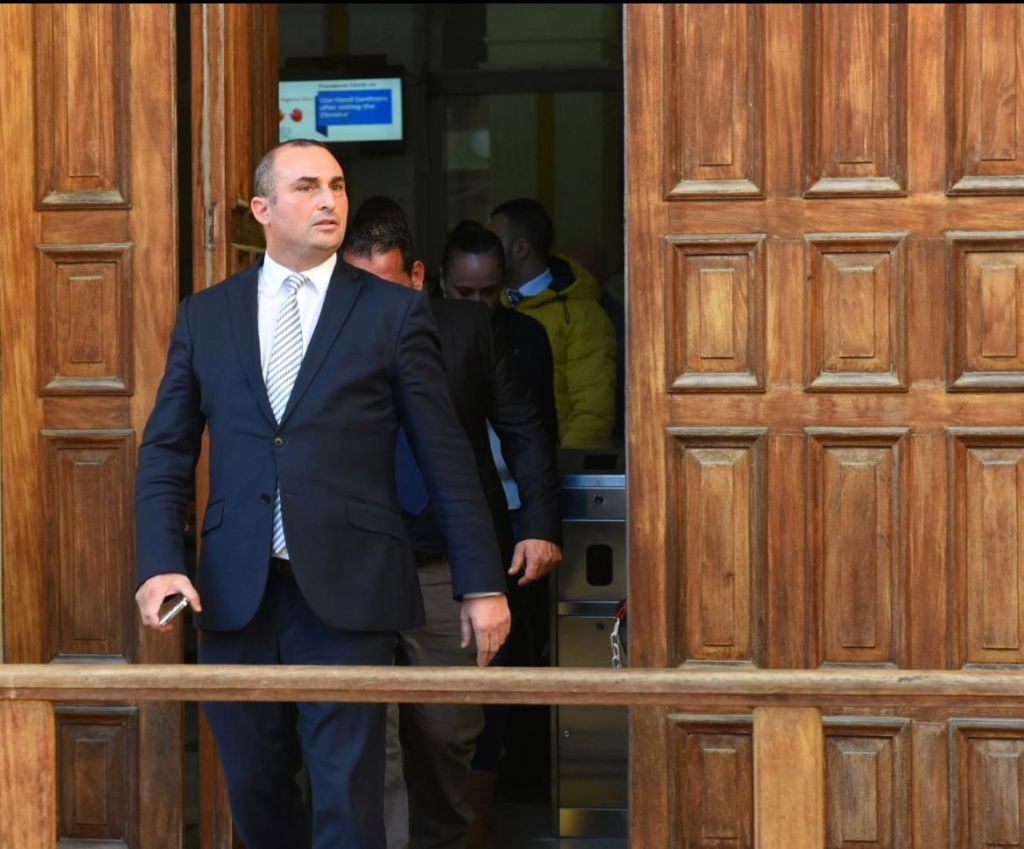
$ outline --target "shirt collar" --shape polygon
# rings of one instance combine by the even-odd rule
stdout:
[[[295,272],[276,262],[269,254],[265,254],[260,277],[260,285],[263,292],[269,296],[275,296],[279,291],[285,279]],[[321,264],[313,268],[302,272],[308,279],[318,295],[326,292],[337,262],[337,253],[332,253],[330,257]]]
[[[529,297],[540,293],[548,289],[553,281],[553,276],[550,269],[546,269],[541,274],[520,286],[517,291],[523,297]]]

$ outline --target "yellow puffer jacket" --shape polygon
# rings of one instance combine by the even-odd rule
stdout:
[[[616,340],[613,325],[600,303],[601,289],[594,277],[579,264],[556,256],[551,259],[550,266],[554,279],[550,287],[539,294],[525,298],[514,308],[537,320],[545,327],[551,344],[554,368],[554,385],[560,445],[567,448],[591,448],[607,444],[614,424],[616,381]],[[510,305],[503,292],[502,303]]]

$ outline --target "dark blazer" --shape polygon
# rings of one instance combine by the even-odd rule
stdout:
[[[487,426],[488,420],[501,440],[502,453],[519,488],[522,505],[523,536],[561,543],[560,492],[555,462],[554,435],[543,423],[528,389],[518,372],[511,349],[500,333],[495,333],[487,307],[477,302],[437,298],[429,298],[438,327],[450,391],[458,418],[470,441],[506,565],[511,561],[512,538],[505,495],[491,452]]]
[[[499,305],[493,315],[495,325],[504,336],[512,350],[519,373],[528,386],[543,422],[551,431],[553,443],[557,446],[558,429],[553,377],[554,367],[550,341],[543,325],[531,316],[513,309]]]
[[[260,604],[268,574],[274,489],[280,479],[286,537],[296,580],[311,608],[330,626],[361,630],[401,630],[423,623],[423,607],[405,526],[396,500],[394,459],[397,428],[401,422],[421,463],[433,504],[437,504],[448,541],[455,593],[504,591],[504,569],[472,456],[446,392],[436,391],[445,379],[435,324],[426,300],[417,293],[352,268],[339,259],[280,426],[274,421],[261,372],[257,318],[258,267],[254,266],[182,302],[172,337],[166,371],[140,447],[136,487],[138,580],[142,582],[156,574],[183,570],[182,527],[204,426],[209,433],[210,497],[202,527],[202,550],[196,582],[204,608],[197,624],[206,629],[229,630],[245,627]]]

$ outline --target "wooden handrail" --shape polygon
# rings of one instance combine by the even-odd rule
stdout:
[[[882,706],[1024,709],[1024,670],[887,670],[865,669],[779,670],[709,667],[662,669],[367,667],[59,664],[0,664],[0,700],[36,700],[56,702],[161,701],[304,701],[496,703],[659,706],[682,708],[748,709],[759,706],[813,707]]]
[[[823,712],[842,707],[939,707],[972,711],[1000,708],[1024,712],[1024,670],[977,670],[939,671],[855,669],[794,670],[706,667],[663,669],[459,668],[144,665],[59,663],[43,665],[0,664],[0,781],[8,790],[0,795],[0,847],[51,849],[57,845],[57,745],[54,703],[130,701],[273,701],[444,702],[660,706],[686,711],[751,711],[753,715],[754,827],[757,845],[763,849],[818,849],[825,845],[825,743]]]

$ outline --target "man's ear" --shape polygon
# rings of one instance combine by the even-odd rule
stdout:
[[[530,255],[532,251],[532,247],[526,238],[517,238],[512,243],[511,247],[513,255],[520,262],[525,261]]]
[[[266,198],[257,196],[252,198],[250,204],[250,208],[254,217],[259,223],[264,225],[269,223],[270,217],[270,201]]]
[[[426,271],[424,262],[418,259],[413,262],[410,276],[413,288],[418,291],[422,291],[424,287]]]

